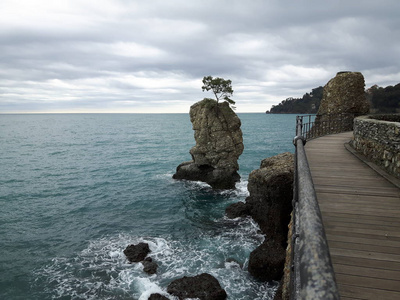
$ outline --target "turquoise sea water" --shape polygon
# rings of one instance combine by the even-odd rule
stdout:
[[[294,152],[292,141],[295,125],[295,115],[239,114],[242,124],[245,149],[239,160],[241,180],[234,191],[215,192],[203,183],[172,180],[172,176],[178,164],[190,159],[189,150],[194,144],[193,132],[188,114],[48,114],[44,115],[0,115],[0,299],[146,299],[153,292],[165,292],[167,286],[173,279],[207,272],[215,276],[226,290],[230,299],[270,299],[277,285],[257,282],[250,277],[247,271],[247,260],[250,252],[264,240],[251,220],[229,220],[224,215],[225,206],[246,198],[248,173],[259,167],[261,159],[286,151]],[[149,243],[153,258],[159,266],[157,275],[148,275],[143,272],[141,264],[128,264],[122,251],[130,244],[142,241]]]

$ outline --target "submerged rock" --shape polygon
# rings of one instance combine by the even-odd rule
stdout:
[[[144,268],[143,267],[143,271],[149,274],[153,274],[157,273],[157,269],[158,267],[157,263],[155,263],[151,258],[147,258],[141,262]]]
[[[180,279],[175,280],[169,284],[167,289],[168,293],[177,297],[180,299],[195,298],[202,300],[223,300],[227,298],[227,295],[224,289],[222,289],[217,279],[211,275],[206,273],[205,273],[192,277],[184,277]]]
[[[158,293],[154,293],[156,294],[151,294],[148,299],[149,300],[169,300],[169,298],[165,296]]]
[[[130,263],[131,262],[140,262],[144,260],[148,254],[149,253],[151,252],[147,243],[140,243],[136,245],[132,244],[130,245],[123,251]]]
[[[193,125],[194,135],[196,145],[189,151],[192,157],[192,161],[184,162],[178,166],[176,172],[173,176],[174,179],[183,179],[207,182],[213,189],[228,189],[235,188],[235,183],[241,179],[238,173],[239,167],[237,160],[242,153],[244,148],[240,120],[227,102],[218,103],[214,100],[210,99],[204,99],[191,106],[190,111],[190,119]]]

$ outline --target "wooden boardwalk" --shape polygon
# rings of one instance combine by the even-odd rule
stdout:
[[[400,299],[400,189],[385,179],[343,147],[352,138],[352,132],[321,137],[308,142],[305,147],[322,215],[341,299],[372,299],[376,300],[389,299]]]

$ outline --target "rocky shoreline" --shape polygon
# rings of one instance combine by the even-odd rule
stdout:
[[[264,242],[251,252],[249,259],[248,270],[251,275],[258,280],[266,282],[282,280],[284,272],[288,234],[288,226],[290,221],[292,209],[294,161],[293,153],[286,152],[263,160],[259,169],[254,170],[249,174],[248,189],[250,194],[245,201],[232,204],[226,208],[226,215],[231,219],[251,216],[259,226],[261,231],[265,236]],[[209,274],[204,273],[191,277],[185,276],[170,283],[167,288],[168,294],[152,294],[148,299],[154,300],[158,299],[163,300],[168,299],[169,295],[174,296],[179,299],[196,298],[203,300],[222,300],[228,297],[216,278]],[[130,245],[123,251],[130,263],[140,262],[144,266],[143,271],[149,274],[156,274],[158,265],[148,256],[151,252],[147,243],[140,243],[136,245]],[[280,293],[278,292],[275,299],[279,299]]]
[[[294,154],[287,152],[265,159],[261,163],[260,168],[253,171],[249,174],[248,188],[250,196],[246,198],[245,202],[236,203],[226,208],[226,213],[229,218],[233,218],[251,216],[258,224],[262,232],[265,236],[265,241],[250,254],[248,270],[251,275],[261,281],[280,281],[284,273],[288,235],[288,227],[291,219],[293,192],[294,160]]]

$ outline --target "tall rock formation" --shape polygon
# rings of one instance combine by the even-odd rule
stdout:
[[[235,188],[235,183],[241,179],[237,172],[239,168],[237,160],[244,150],[242,132],[240,128],[241,122],[239,118],[231,108],[227,102],[217,103],[215,100],[207,98],[192,105],[190,109],[190,119],[193,125],[194,135],[196,145],[189,151],[192,157],[192,161],[184,162],[178,166],[176,172],[173,176],[174,179],[182,179],[207,182],[213,189],[230,189]]]
[[[333,78],[324,86],[323,96],[317,115],[331,114],[348,113],[359,115],[367,114],[369,111],[369,104],[366,98],[364,88],[365,84],[363,75],[359,72],[338,72],[336,76]]]
[[[359,72],[338,72],[336,76],[333,78],[324,86],[323,95],[312,132],[313,136],[316,137],[327,134],[338,133],[353,130],[353,120],[355,116],[363,115],[369,113],[369,104],[366,98],[364,88],[365,84],[363,75]]]

